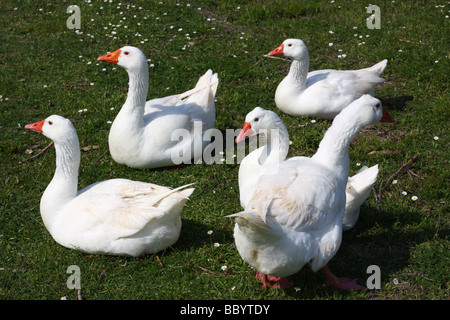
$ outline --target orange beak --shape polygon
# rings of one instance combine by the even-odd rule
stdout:
[[[251,128],[251,124],[247,122],[245,122],[244,125],[235,141],[237,143],[243,140],[247,137],[253,134],[254,132]]]
[[[121,49],[117,50],[108,54],[101,56],[96,60],[101,61],[102,61],[110,63],[117,64],[118,63],[118,59],[121,53]]]
[[[284,44],[282,44],[275,49],[271,51],[268,55],[269,56],[283,56],[284,54]]]
[[[395,122],[394,118],[386,111],[384,107],[382,107],[382,110],[383,114],[381,119],[380,122]]]
[[[42,128],[45,122],[45,120],[41,120],[41,121],[35,123],[29,124],[26,125],[25,128],[39,133],[43,133]]]

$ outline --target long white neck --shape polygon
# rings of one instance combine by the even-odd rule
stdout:
[[[353,121],[347,121],[347,119],[336,117],[331,127],[326,132],[322,140],[316,153],[312,158],[326,166],[333,169],[343,180],[347,181],[349,172],[349,145],[363,125],[359,125]]]
[[[145,59],[145,63],[141,63],[141,68],[136,67],[131,70],[127,70],[129,78],[129,85],[127,99],[115,119],[111,127],[108,140],[110,153],[115,161],[122,164],[126,163],[129,156],[140,154],[142,147],[140,147],[143,142],[143,137],[145,130],[145,122],[144,117],[147,94],[149,82],[147,63]]]
[[[259,165],[268,166],[275,165],[285,160],[289,150],[289,135],[287,130],[283,123],[279,121],[281,123],[274,128],[267,131],[267,142],[258,159]]]
[[[146,63],[140,68],[132,71],[128,71],[129,81],[129,86],[128,91],[127,98],[118,116],[123,116],[133,123],[137,123],[138,124],[143,121],[143,117],[147,95],[148,88],[149,84],[149,78],[147,65]],[[134,119],[130,119],[131,116]]]
[[[131,106],[135,108],[144,107],[146,102],[147,94],[149,83],[149,78],[148,71],[146,63],[145,66],[136,71],[128,72],[129,78],[129,88],[127,98],[125,104]]]
[[[239,185],[241,205],[245,208],[252,195],[256,188],[258,179],[265,173],[267,169],[285,160],[288,153],[289,145],[289,137],[287,129],[281,121],[279,127],[276,126],[266,132],[267,141],[265,145],[254,151],[245,158],[239,168]]]
[[[78,138],[76,134],[66,143],[60,144],[55,143],[56,157],[56,169],[53,178],[42,196],[40,205],[41,213],[44,223],[51,234],[53,231],[53,224],[60,210],[71,200],[77,196],[78,173],[80,161],[80,150]]]
[[[297,91],[304,91],[306,87],[306,81],[309,68],[309,57],[306,53],[306,56],[301,59],[294,59],[291,63],[289,72],[284,81],[295,87]]]

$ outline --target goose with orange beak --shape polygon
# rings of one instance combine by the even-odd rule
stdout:
[[[337,277],[330,271],[327,265],[338,250],[341,243],[344,217],[347,209],[346,196],[350,161],[348,151],[350,143],[362,127],[375,124],[383,119],[382,107],[379,100],[369,95],[363,95],[338,114],[324,136],[316,153],[311,157],[296,157],[276,160],[257,177],[253,190],[243,190],[251,193],[243,203],[241,196],[241,203],[244,207],[244,211],[228,216],[235,218],[234,238],[236,246],[243,260],[257,270],[257,277],[266,288],[273,287],[286,288],[290,283],[285,277],[294,274],[308,263],[314,271],[322,270],[329,286],[346,290],[361,290],[365,288],[352,279]],[[237,140],[258,132],[269,123],[278,118],[274,113],[257,107],[247,115],[244,127],[240,133]],[[277,139],[269,139],[270,150],[258,149],[245,158],[241,165],[255,152],[253,166],[265,166],[264,160],[273,161],[272,152],[278,152],[278,156],[286,155],[289,142],[286,128],[279,126],[279,140],[285,146],[276,148]],[[274,132],[277,125],[272,125],[269,130]],[[239,182],[241,190],[241,168],[240,168]],[[375,174],[379,170],[375,166]]]
[[[159,251],[169,247],[178,240],[181,229],[181,213],[185,204],[194,190],[186,185],[174,189],[146,182],[135,181],[127,179],[114,179],[99,181],[78,191],[78,177],[80,162],[80,148],[78,136],[74,127],[70,120],[58,115],[52,115],[43,120],[26,125],[24,128],[43,134],[54,142],[56,158],[56,168],[53,178],[43,193],[40,203],[40,213],[46,228],[57,243],[65,247],[91,254],[122,255],[135,257]]]
[[[270,52],[267,56],[284,56],[292,59],[291,65],[288,75],[281,81],[276,90],[275,97],[275,102],[277,106],[282,112],[295,116],[311,116],[326,119],[332,119],[340,112],[352,102],[365,94],[369,94],[374,96],[375,87],[385,81],[380,76],[387,64],[386,59],[369,68],[354,70],[338,70],[328,69],[309,72],[309,55],[308,48],[302,40],[298,39],[287,39],[279,46]],[[395,120],[385,111],[386,116],[389,116],[389,121],[393,122]]]
[[[204,138],[204,131],[215,127],[215,96],[218,84],[218,75],[209,70],[198,79],[196,86],[192,89],[182,93],[147,101],[147,94],[149,83],[149,77],[147,59],[140,49],[130,46],[126,46],[112,52],[99,57],[98,61],[115,64],[125,69],[129,77],[129,86],[126,100],[111,126],[109,137],[109,148],[111,156],[117,163],[140,169],[145,168],[154,168],[177,165],[181,163],[191,163],[191,159],[201,157],[203,150],[211,142]]]

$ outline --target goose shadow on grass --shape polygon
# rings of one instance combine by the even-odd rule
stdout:
[[[403,96],[389,97],[384,98],[378,97],[381,102],[383,106],[387,107],[387,111],[392,110],[400,111],[404,110],[407,106],[408,103],[414,100],[414,97],[410,95],[401,95]]]

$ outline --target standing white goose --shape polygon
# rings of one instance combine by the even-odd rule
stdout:
[[[266,144],[253,151],[241,161],[239,169],[239,186],[241,206],[245,209],[248,203],[252,197],[257,185],[259,178],[265,173],[268,168],[272,167],[285,160],[289,149],[289,134],[284,124],[277,114],[272,111],[264,109],[260,107],[257,107],[247,114],[243,128],[236,139],[236,143],[243,141],[246,137],[258,134],[264,134],[266,138]],[[346,204],[343,221],[343,231],[353,228],[357,221],[359,216],[360,207],[367,199],[376,180],[378,173],[378,164],[369,168],[364,167],[356,174],[348,179],[346,190]],[[299,160],[306,157],[294,157],[287,160]]]
[[[80,160],[80,150],[78,137],[75,129],[69,120],[57,115],[52,115],[46,119],[32,124],[28,124],[25,128],[44,134],[54,142],[56,153],[56,170],[53,178],[41,198],[40,207],[41,216],[46,227],[55,241],[65,247],[92,254],[100,254],[137,256],[162,250],[174,244],[179,238],[181,223],[180,213],[194,188],[185,189],[188,185],[173,189],[153,184],[123,179],[113,179],[94,183],[79,191],[77,186]]]
[[[308,48],[301,39],[287,39],[278,47],[269,53],[268,56],[284,56],[292,58],[289,74],[281,81],[276,90],[275,97],[275,101],[278,108],[285,113],[296,116],[313,116],[325,119],[332,119],[343,109],[353,101],[364,94],[369,94],[374,95],[375,85],[385,82],[380,76],[387,64],[386,59],[369,68],[354,70],[344,70],[346,71],[328,69],[309,72],[309,57]],[[385,117],[388,117],[388,113],[383,109],[385,113]]]
[[[117,163],[127,165],[134,168],[152,168],[175,165],[179,159],[188,160],[200,157],[205,146],[209,144],[209,140],[203,141],[203,135],[206,130],[215,127],[215,96],[218,84],[218,77],[210,69],[199,79],[195,88],[183,93],[162,98],[146,101],[149,80],[147,59],[140,49],[130,46],[126,46],[109,54],[101,56],[97,60],[119,65],[127,71],[129,76],[129,86],[127,98],[111,127],[109,137],[109,147],[111,155]]]
[[[237,217],[234,232],[236,246],[242,258],[258,271],[257,276],[265,286],[286,285],[288,281],[284,278],[299,271],[305,264],[310,263],[313,271],[321,270],[325,274],[329,286],[344,289],[364,289],[353,280],[334,276],[327,267],[327,263],[336,253],[340,245],[342,236],[342,224],[346,201],[345,191],[349,172],[349,157],[348,150],[350,142],[362,127],[379,122],[383,114],[380,101],[368,95],[364,95],[352,103],[335,118],[332,125],[325,134],[315,155],[310,158],[303,157],[288,159],[269,169],[259,178],[255,192],[244,211],[230,216]]]

